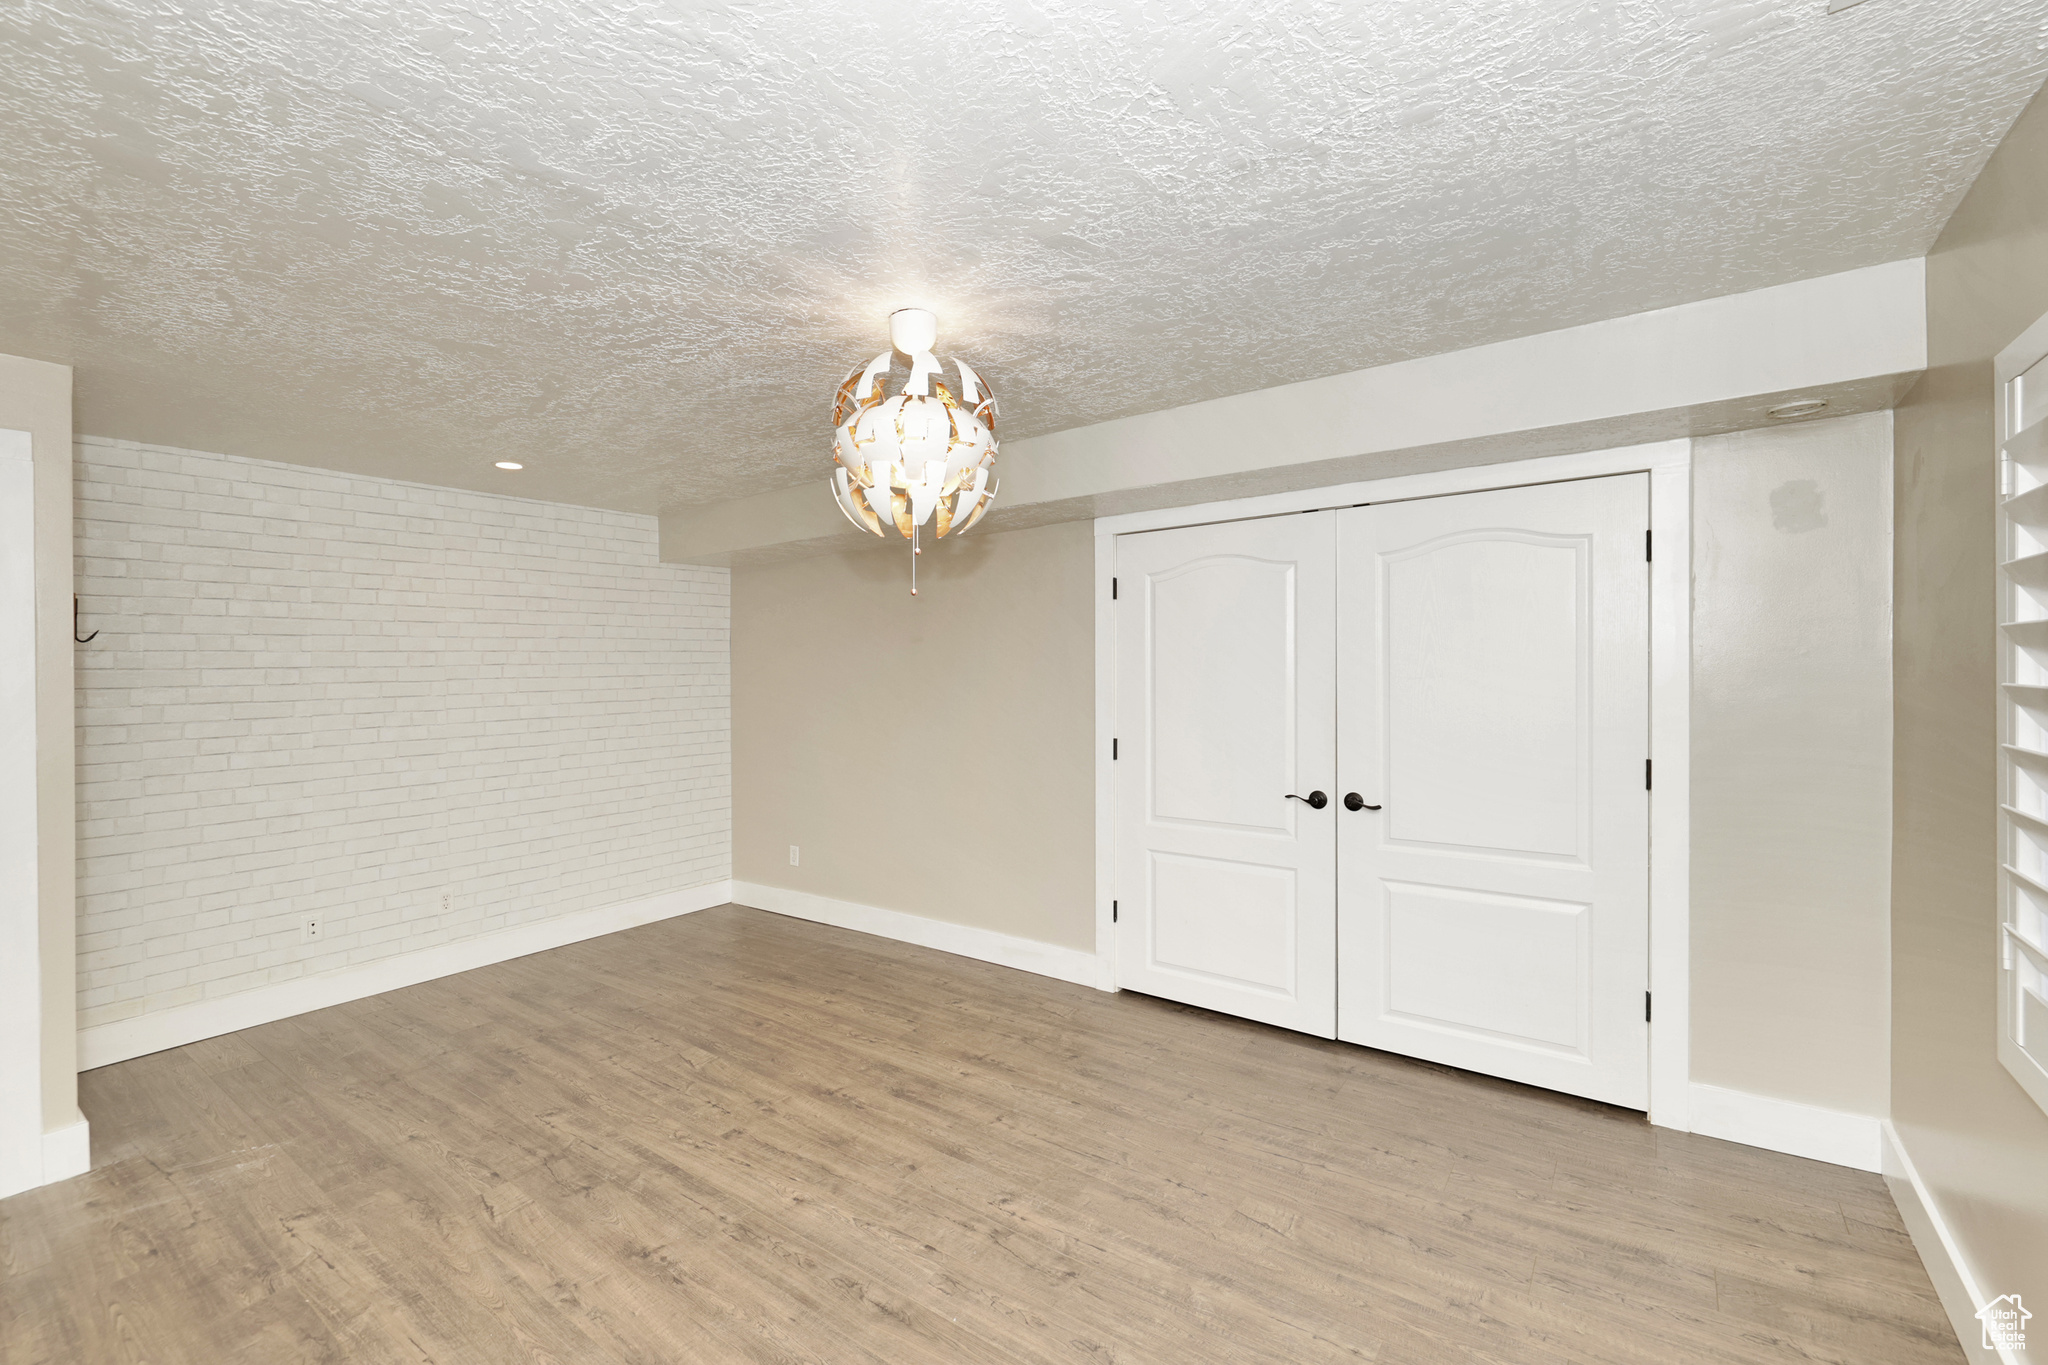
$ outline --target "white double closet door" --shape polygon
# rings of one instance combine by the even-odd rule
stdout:
[[[1640,1109],[1648,1094],[1648,477],[1626,475],[1125,535],[1117,549],[1116,959],[1119,985],[1203,1007]]]

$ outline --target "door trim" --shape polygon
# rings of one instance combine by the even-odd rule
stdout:
[[[1112,744],[1116,713],[1115,621],[1112,588],[1119,534],[1635,472],[1650,474],[1651,586],[1649,755],[1654,779],[1650,818],[1650,986],[1655,1004],[1650,1033],[1650,1122],[1680,1131],[1689,1131],[1689,849],[1691,440],[1681,439],[1620,448],[1453,469],[1095,519],[1095,854],[1097,986],[1115,991],[1115,941],[1111,915],[1115,884]]]

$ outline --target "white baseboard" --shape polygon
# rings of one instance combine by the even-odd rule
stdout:
[[[1990,1301],[1922,1178],[1894,1125],[1888,1120],[1882,1123],[1883,1175],[1915,1247],[1924,1264],[1970,1365],[2023,1365],[2021,1352],[1984,1346],[1982,1325],[1975,1317],[1978,1308]]]
[[[82,1113],[78,1113],[72,1122],[42,1135],[43,1184],[48,1184],[82,1174],[90,1169],[89,1125]]]
[[[1881,1170],[1881,1119],[1695,1082],[1688,1086],[1689,1131],[1712,1137],[1871,1172]]]
[[[723,881],[523,925],[478,937],[87,1028],[80,1031],[78,1050],[81,1071],[504,961],[730,902],[734,884]]]
[[[21,1147],[7,1154],[14,1159],[0,1165],[0,1200],[85,1173],[90,1167],[88,1125],[82,1114],[74,1108],[72,1121],[56,1129],[36,1134],[21,1134],[17,1128],[14,1135],[25,1139]]]
[[[1097,986],[1101,972],[1095,953],[891,910],[807,893],[735,880],[732,897],[737,904],[883,937],[1091,987]]]

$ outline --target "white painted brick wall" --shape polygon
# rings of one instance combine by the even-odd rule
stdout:
[[[101,634],[79,650],[80,1022],[83,1027],[730,877],[728,571],[658,563],[655,518],[402,483],[235,457],[84,437],[77,445],[78,581],[84,630]],[[321,917],[322,939],[302,943],[301,922]]]

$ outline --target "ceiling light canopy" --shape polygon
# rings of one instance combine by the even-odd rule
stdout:
[[[963,534],[984,515],[998,488],[992,466],[998,447],[995,431],[997,405],[993,393],[965,361],[953,357],[959,392],[950,390],[943,378],[944,363],[934,355],[938,321],[930,311],[912,308],[895,311],[889,318],[892,347],[851,372],[839,387],[834,410],[834,497],[855,526],[882,537],[890,525],[913,544],[912,594],[921,527],[937,513],[937,535]],[[906,375],[895,362],[899,352],[909,364]]]

